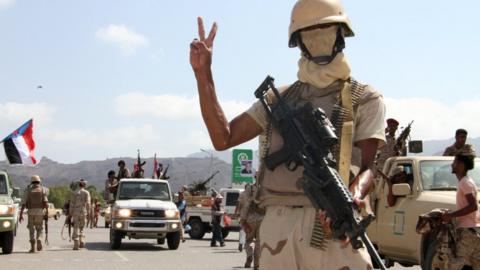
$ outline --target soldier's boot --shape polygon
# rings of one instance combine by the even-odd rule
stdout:
[[[79,241],[78,240],[74,240],[74,245],[73,250],[79,250]]]
[[[248,256],[244,266],[244,268],[250,268],[253,260],[253,256]]]
[[[81,241],[79,243],[79,248],[85,248],[85,243]]]
[[[43,249],[41,240],[37,240],[37,251],[42,251],[42,249]]]
[[[31,246],[31,250],[30,248],[29,253],[34,253],[35,251],[35,241],[33,240],[30,241]]]

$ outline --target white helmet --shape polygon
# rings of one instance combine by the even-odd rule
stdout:
[[[292,9],[291,18],[289,29],[289,47],[294,47],[298,46],[299,31],[312,26],[326,24],[340,24],[343,29],[344,36],[349,37],[354,36],[354,32],[352,30],[350,21],[343,8],[339,0],[299,0]]]

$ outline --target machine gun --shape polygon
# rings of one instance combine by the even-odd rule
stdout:
[[[319,108],[313,108],[312,103],[307,103],[298,109],[292,110],[289,105],[285,102],[274,85],[272,77],[268,76],[255,92],[255,96],[260,100],[272,122],[281,135],[284,141],[284,145],[282,149],[270,155],[265,158],[265,164],[270,171],[283,164],[293,171],[299,166],[304,166],[303,175],[300,185],[308,198],[316,209],[323,209],[332,222],[332,230],[334,239],[350,239],[350,244],[354,249],[358,249],[365,245],[372,258],[382,269],[386,269],[373,245],[367,236],[365,231],[373,216],[361,220],[358,209],[351,194],[345,185],[337,171],[330,166],[331,147],[339,142],[331,123],[323,110]],[[270,105],[266,99],[266,95],[270,89],[276,97],[276,104]]]
[[[394,148],[395,153],[399,153],[402,156],[406,156],[406,152],[405,145],[406,141],[408,138],[410,134],[411,130],[411,125],[412,125],[414,121],[413,121],[409,123],[409,125],[405,128],[404,128],[399,136],[396,141]]]
[[[48,227],[48,221],[49,217],[48,216],[48,206],[46,209],[46,213],[44,217],[45,234],[45,243],[48,247],[49,244],[48,235],[49,228]]]
[[[170,164],[168,164],[166,168],[164,169],[166,170],[161,171],[159,175],[159,179],[166,180],[167,180],[171,177],[167,176],[167,174]]]
[[[217,170],[216,172],[209,176],[206,180],[202,181],[195,182],[190,185],[191,186],[190,191],[192,194],[205,193],[207,192],[208,188],[207,189],[207,184],[221,171]]]
[[[71,216],[67,215],[63,226],[61,232],[61,236],[62,240],[66,240],[66,237],[64,237],[64,230],[66,226],[68,230],[68,236],[70,243],[71,241],[71,229],[73,225],[72,218]]]
[[[136,167],[134,169],[134,177],[137,178],[143,178],[144,176],[144,172],[143,167],[146,163],[146,161],[143,161],[142,163],[140,156],[140,152],[141,151],[137,150],[138,151]]]

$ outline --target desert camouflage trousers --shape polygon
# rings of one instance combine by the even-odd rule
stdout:
[[[245,249],[247,257],[247,261],[253,261],[254,268],[259,266],[260,254],[260,240],[259,236],[260,232],[260,226],[262,222],[262,220],[254,220],[252,221],[247,221],[248,225],[249,225],[251,230],[247,234],[246,232]],[[254,247],[251,247],[253,243]]]
[[[30,241],[42,241],[43,237],[43,227],[44,215],[28,215],[28,222],[27,227],[29,231]],[[35,231],[36,233],[36,238],[35,235]]]
[[[260,228],[261,253],[260,260],[260,269],[265,270],[312,270],[321,269],[338,270],[336,269],[346,270],[350,269],[361,270],[373,269],[370,257],[366,249],[362,248],[354,251],[349,245],[342,249],[340,242],[329,239],[324,240],[322,249],[315,248],[310,246],[316,213],[316,209],[309,207],[267,206],[266,214]]]
[[[480,228],[476,228],[476,230],[471,228],[458,228],[457,231],[457,238],[458,236],[457,245],[457,258],[453,258],[449,260],[447,269],[456,270],[462,269],[464,265],[469,265],[476,270],[480,270]]]
[[[73,228],[72,239],[75,241],[80,241],[81,243],[85,243],[85,234],[84,230],[86,223],[86,215],[74,215],[72,219],[73,223]]]

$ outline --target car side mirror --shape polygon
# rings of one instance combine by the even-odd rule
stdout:
[[[392,192],[394,196],[406,196],[411,194],[411,188],[409,184],[407,183],[402,183],[398,184],[394,184],[392,187]]]

